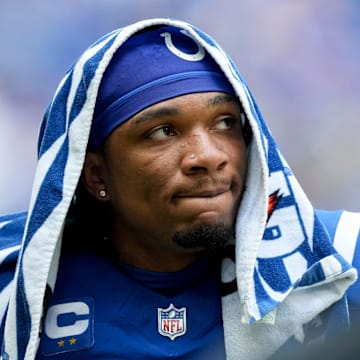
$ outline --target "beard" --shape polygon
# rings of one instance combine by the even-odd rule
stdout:
[[[192,228],[177,232],[173,236],[173,241],[180,246],[185,249],[192,250],[201,250],[211,252],[224,248],[234,237],[234,230],[233,226],[228,226],[219,222],[218,224],[201,224]]]

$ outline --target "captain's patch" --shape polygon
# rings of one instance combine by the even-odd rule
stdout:
[[[51,305],[48,309],[45,320],[44,325],[41,342],[41,352],[45,355],[53,355],[66,352],[90,348],[94,343],[94,307],[92,298],[83,298],[79,299]]]

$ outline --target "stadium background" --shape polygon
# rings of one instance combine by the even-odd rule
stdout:
[[[331,209],[342,208],[360,212],[360,140],[359,136],[360,92],[360,2],[356,0],[174,0],[65,0],[61,1],[31,0],[0,0],[0,29],[2,46],[0,56],[0,214],[26,209],[30,195],[36,159],[36,142],[39,125],[44,112],[54,93],[58,83],[74,60],[97,38],[114,29],[148,17],[173,17],[189,21],[214,37],[234,59],[250,87],[286,158],[314,206]]]

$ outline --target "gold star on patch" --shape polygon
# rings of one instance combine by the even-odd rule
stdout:
[[[64,340],[61,340],[57,342],[58,346],[59,347],[63,347],[65,343]]]
[[[75,344],[77,340],[74,338],[73,338],[69,339],[69,341],[70,345],[74,345]]]

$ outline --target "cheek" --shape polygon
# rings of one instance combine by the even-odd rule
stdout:
[[[147,191],[148,198],[154,196],[162,193],[166,193],[167,188],[171,182],[172,177],[176,175],[178,166],[175,159],[164,154],[157,157],[153,157],[137,169],[137,173],[144,181],[144,187]]]
[[[119,197],[128,199],[131,196],[134,200],[140,198],[146,201],[154,200],[157,195],[166,191],[167,186],[176,166],[176,163],[174,158],[163,153],[157,156],[152,156],[141,154],[141,156],[132,155],[126,158],[118,159],[116,163],[117,170],[111,172],[117,174],[112,176],[112,191],[118,194]]]
[[[229,144],[226,148],[230,159],[241,175],[245,173],[247,168],[247,149],[245,144],[243,141],[239,141],[239,139],[235,139],[231,142],[229,142]]]
[[[240,175],[241,173],[244,177],[247,170],[247,162],[248,156],[247,149],[245,145],[243,145],[239,147],[237,156],[237,160],[240,173]]]

